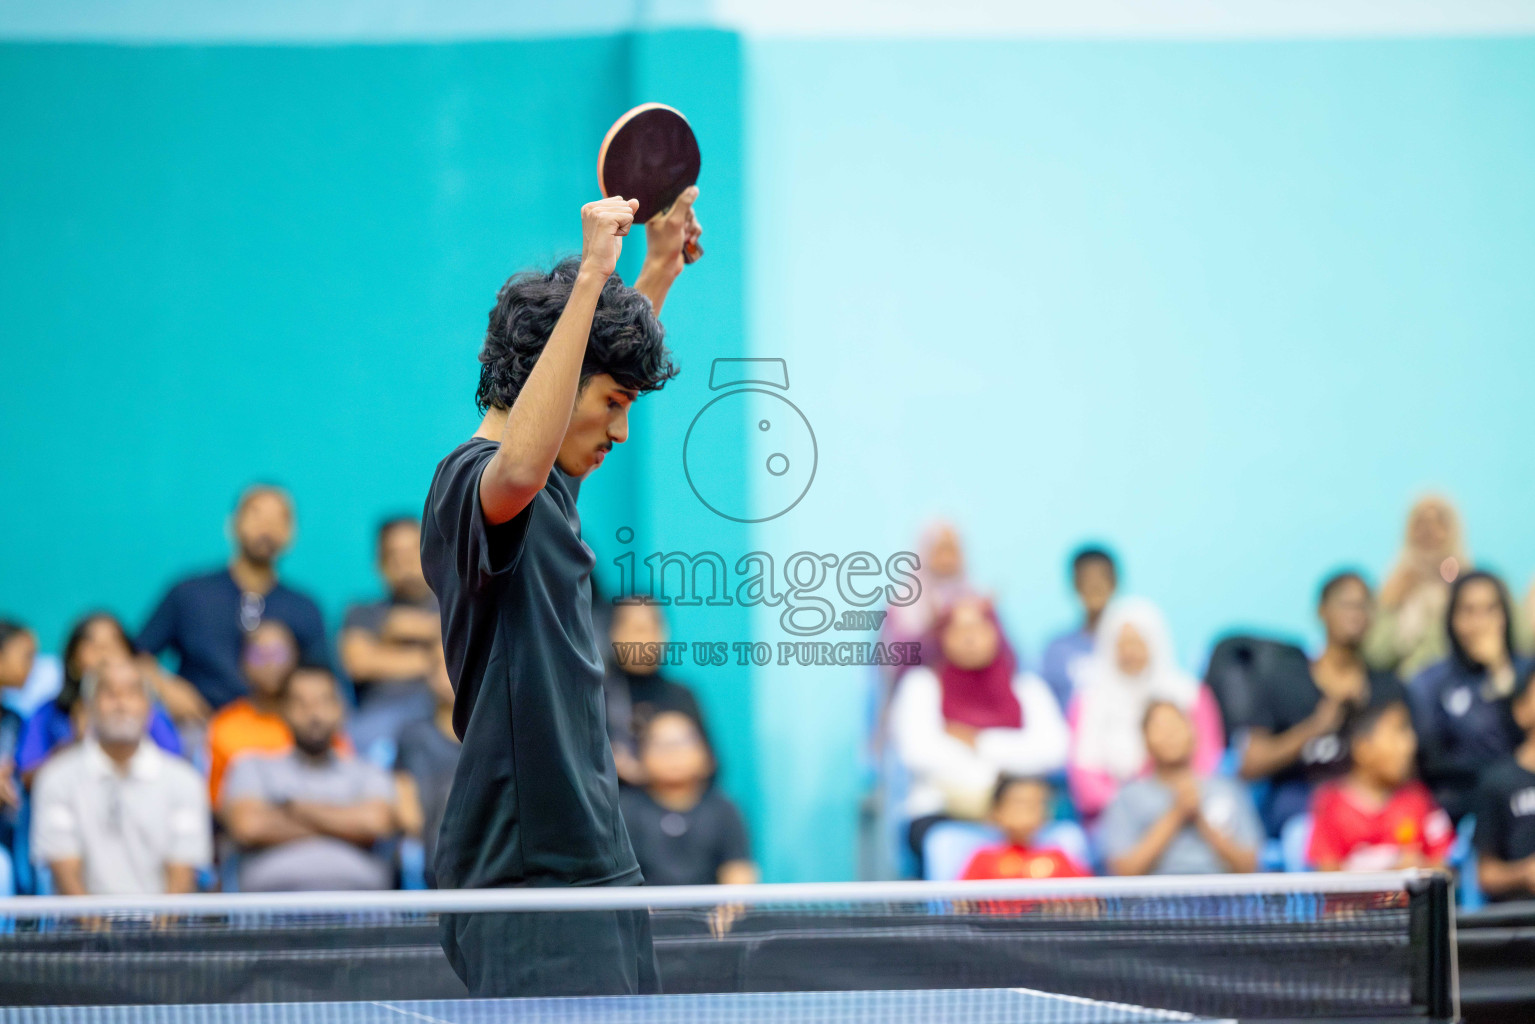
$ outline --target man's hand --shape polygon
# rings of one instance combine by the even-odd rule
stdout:
[[[10,757],[0,758],[0,808],[18,809],[20,805],[20,798],[14,779],[14,762]]]
[[[437,613],[419,608],[401,605],[393,608],[388,612],[380,629],[380,638],[387,643],[399,644],[414,643],[433,645],[439,641],[440,619]]]
[[[172,719],[181,725],[190,722],[201,723],[208,721],[212,714],[212,709],[206,700],[189,681],[168,673],[161,677],[156,688],[161,702]]]
[[[613,197],[585,204],[581,212],[583,232],[582,267],[605,278],[614,273],[622,250],[622,239],[629,231],[639,204],[637,200]]]
[[[1314,738],[1336,733],[1343,725],[1348,709],[1344,703],[1324,695],[1306,721],[1310,729],[1310,733]]]
[[[695,243],[703,232],[693,208],[700,190],[692,185],[682,193],[664,216],[655,217],[646,225],[647,251],[645,262],[633,286],[649,298],[658,317],[670,288],[685,267],[684,253],[689,243]]]
[[[689,186],[678,198],[664,215],[655,217],[646,225],[647,245],[646,264],[654,266],[656,271],[675,279],[682,271],[685,265],[684,254],[688,243],[697,241],[703,231],[692,208],[699,194],[698,186]]]
[[[945,721],[944,731],[950,736],[973,748],[976,746],[979,730],[974,727],[959,722]]]

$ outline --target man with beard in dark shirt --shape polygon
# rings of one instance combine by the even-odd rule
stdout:
[[[441,888],[633,885],[643,880],[618,807],[617,778],[604,717],[603,661],[592,619],[590,574],[596,558],[581,537],[576,501],[580,483],[628,433],[627,410],[641,393],[656,390],[675,374],[657,315],[683,264],[683,245],[699,235],[692,187],[647,228],[647,259],[633,289],[625,286],[614,270],[638,203],[614,197],[582,207],[583,254],[552,269],[513,276],[498,295],[482,350],[477,405],[486,414],[478,430],[437,465],[422,521],[422,567],[440,606],[445,659],[455,692],[453,726],[463,745],[437,840],[436,879]],[[452,966],[475,996],[625,994],[659,991],[646,910],[566,913],[451,914],[442,916],[442,944]]]

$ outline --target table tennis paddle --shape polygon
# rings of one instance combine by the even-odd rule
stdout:
[[[603,197],[619,196],[639,201],[635,219],[643,223],[668,212],[682,191],[697,183],[701,160],[696,138],[686,118],[676,109],[660,103],[647,103],[633,108],[618,118],[603,138],[598,159],[598,184]],[[684,261],[691,264],[704,254],[697,242],[688,242],[684,250]]]

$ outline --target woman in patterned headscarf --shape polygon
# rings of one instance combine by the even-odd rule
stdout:
[[[1394,569],[1381,587],[1375,624],[1364,646],[1366,660],[1374,667],[1410,678],[1421,669],[1444,658],[1448,651],[1445,621],[1451,584],[1470,567],[1470,558],[1465,545],[1460,517],[1448,498],[1431,494],[1418,499],[1409,512],[1402,551]]]

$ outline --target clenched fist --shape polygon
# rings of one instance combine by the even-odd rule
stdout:
[[[582,208],[583,243],[582,248],[582,268],[598,273],[605,277],[614,273],[622,250],[622,239],[628,233],[639,205],[637,200],[612,197],[585,204]]]

